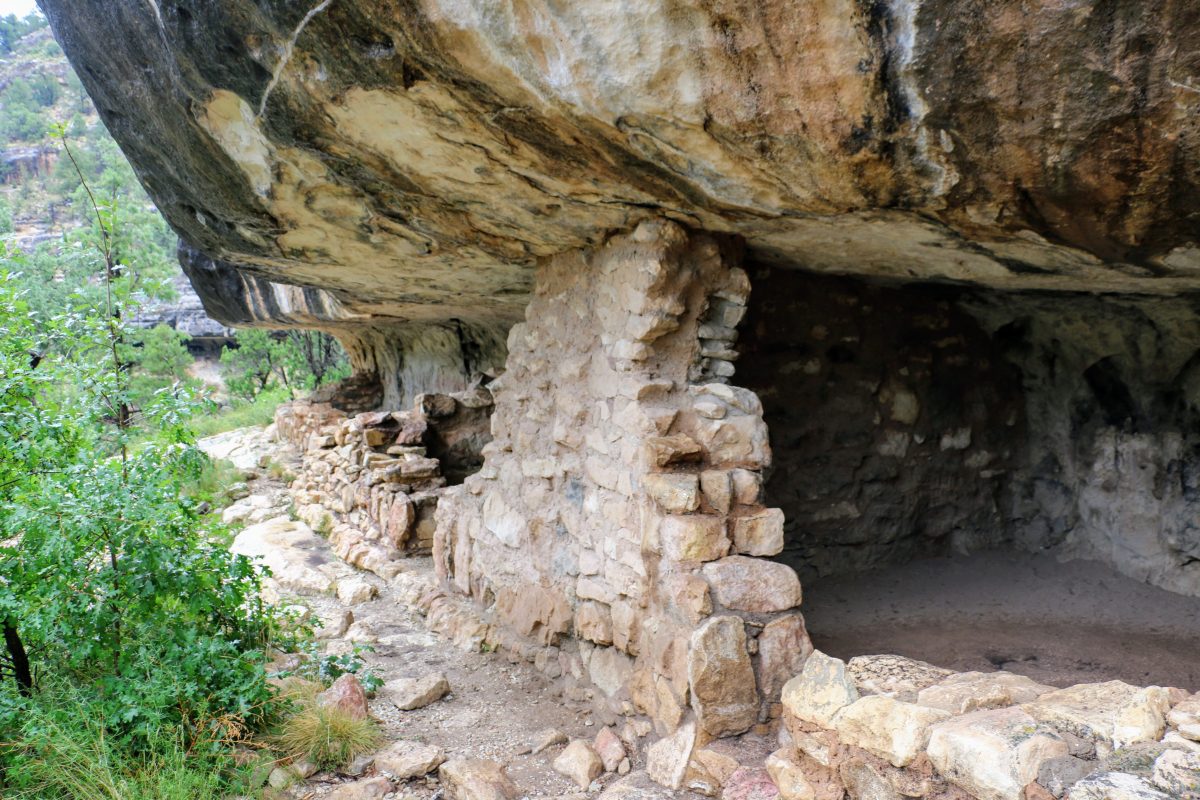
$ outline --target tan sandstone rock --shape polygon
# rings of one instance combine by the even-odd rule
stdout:
[[[709,583],[717,603],[732,610],[760,613],[784,611],[799,606],[802,598],[800,582],[794,570],[785,564],[743,556],[731,556],[705,564],[702,571]]]
[[[626,757],[625,747],[620,738],[611,727],[606,726],[599,731],[593,741],[592,746],[600,758],[606,772],[615,772]]]
[[[586,788],[603,773],[603,764],[601,758],[591,746],[584,740],[578,739],[571,742],[554,760],[553,766],[556,771],[572,780],[582,788]]]
[[[691,687],[692,703],[700,729],[713,738],[744,732],[756,722],[758,709],[758,696],[753,668],[746,647],[745,628],[740,617],[720,616],[707,619],[691,636],[688,659],[688,675]]]
[[[399,710],[416,710],[437,701],[450,692],[450,685],[445,675],[440,672],[415,678],[398,678],[387,682],[383,688],[383,693]]]
[[[455,758],[442,764],[439,769],[439,777],[447,800],[515,800],[521,793],[508,776],[503,765],[491,760],[479,759]]]
[[[777,750],[766,759],[766,768],[772,780],[777,787],[782,800],[815,800],[816,796],[815,791],[805,774],[803,769],[788,750]]]
[[[387,773],[395,780],[406,780],[410,778],[422,776],[432,771],[445,762],[446,758],[442,748],[425,743],[403,740],[398,740],[374,755],[374,763],[377,768]]]

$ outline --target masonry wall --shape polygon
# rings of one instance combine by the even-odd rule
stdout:
[[[803,577],[868,569],[916,557],[997,546],[1008,539],[1006,487],[1026,443],[1025,399],[1020,370],[1006,360],[997,344],[976,320],[956,304],[963,291],[948,287],[871,285],[857,280],[787,270],[752,268],[753,293],[741,343],[738,379],[761,397],[775,458],[766,483],[766,497],[785,511],[785,550],[780,557],[800,570]]]
[[[761,480],[772,456],[757,396],[727,383],[750,285],[734,249],[708,236],[690,235],[671,223],[645,223],[628,236],[613,239],[596,251],[562,256],[541,266],[525,320],[510,331],[506,373],[492,385],[496,405],[485,463],[463,486],[447,490],[439,505],[433,558],[438,572],[489,617],[498,646],[529,658],[545,670],[595,687],[615,712],[648,714],[662,734],[680,729],[708,737],[740,733],[766,718],[783,682],[797,670],[811,648],[799,613],[800,584],[790,567],[768,560],[783,548],[783,514],[762,504]]]

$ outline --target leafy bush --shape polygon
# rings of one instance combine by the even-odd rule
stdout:
[[[290,399],[299,390],[310,390],[321,384],[340,380],[349,374],[348,358],[337,341],[327,334],[311,331],[269,332],[258,328],[238,332],[235,347],[225,350],[221,357],[227,385],[231,393],[247,401],[253,401],[258,395],[275,387],[283,387]]]
[[[185,391],[158,391],[142,403],[142,431],[134,428],[135,389],[128,347],[134,336],[123,327],[141,272],[119,260],[114,248],[129,240],[117,234],[117,208],[93,204],[100,245],[91,265],[104,281],[97,306],[54,310],[33,307],[11,273],[0,273],[0,615],[4,650],[0,652],[0,743],[0,796],[15,788],[30,797],[203,797],[217,790],[203,769],[204,759],[219,759],[232,742],[271,716],[273,699],[266,675],[266,650],[273,644],[287,644],[285,620],[261,601],[262,569],[223,548],[200,510],[196,491],[213,465],[194,445],[186,420],[201,406]],[[60,714],[53,695],[59,686],[74,686],[78,718]],[[50,763],[61,772],[61,783],[49,773]]]
[[[273,673],[273,678],[297,678],[322,685],[327,687],[344,674],[353,674],[368,694],[375,692],[384,682],[367,666],[362,654],[374,651],[370,646],[355,644],[350,652],[337,654],[322,654],[318,644],[311,641],[297,643],[296,649],[299,656],[297,667]]]

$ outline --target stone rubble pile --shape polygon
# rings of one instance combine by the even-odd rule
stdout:
[[[783,688],[781,746],[766,762],[782,800],[899,800],[906,798],[974,798],[978,800],[1155,800],[1200,798],[1200,731],[1193,729],[1200,707],[1200,696],[1161,687],[1137,687],[1117,681],[1057,689],[1011,673],[955,673],[898,656],[861,656],[846,663],[817,651],[809,657],[802,671]],[[698,768],[691,763],[681,769],[682,754],[673,764],[685,776]]]
[[[349,415],[329,403],[298,401],[283,405],[277,410],[275,425],[279,438],[300,448],[303,460],[291,490],[297,516],[317,531],[327,535],[337,555],[349,563],[389,579],[400,570],[398,560],[407,555],[428,553],[433,545],[434,514],[441,492],[447,483],[441,460],[428,452],[434,442],[451,452],[470,448],[470,443],[482,436],[478,420],[485,420],[492,399],[485,388],[452,395],[419,395],[411,411],[373,411]]]

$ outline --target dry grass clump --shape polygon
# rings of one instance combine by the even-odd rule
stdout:
[[[374,752],[383,740],[376,723],[371,718],[357,718],[334,706],[324,706],[311,701],[293,715],[284,720],[276,740],[278,747],[290,758],[297,761],[306,761],[322,770],[344,766],[359,756]]]

